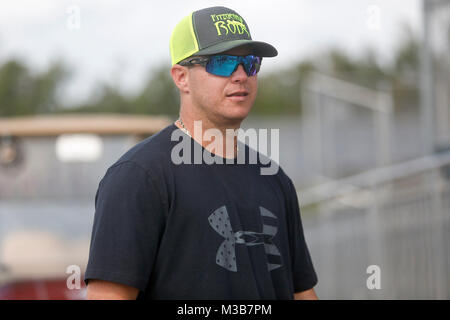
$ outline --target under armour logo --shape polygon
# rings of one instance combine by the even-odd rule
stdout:
[[[226,206],[222,206],[213,212],[208,219],[211,227],[225,239],[218,249],[216,256],[216,263],[221,266],[230,271],[237,272],[237,267],[235,247],[236,244],[243,244],[247,246],[263,245],[268,259],[268,270],[271,271],[282,266],[281,261],[281,255],[277,247],[273,244],[272,240],[275,236],[277,232],[277,217],[264,207],[259,207],[260,211],[260,215],[263,222],[263,229],[261,233],[250,231],[240,231],[234,232],[232,228]]]

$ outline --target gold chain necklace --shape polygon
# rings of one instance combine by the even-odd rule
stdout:
[[[181,119],[182,118],[178,118],[178,120],[177,120],[181,125],[184,132],[192,138],[192,136],[188,130],[184,125],[184,124]]]

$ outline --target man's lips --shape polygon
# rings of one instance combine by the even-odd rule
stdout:
[[[226,95],[228,97],[244,98],[245,97],[249,95],[248,91],[236,91]]]

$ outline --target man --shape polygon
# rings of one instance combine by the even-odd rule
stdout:
[[[296,192],[291,180],[280,168],[275,175],[261,175],[262,164],[237,164],[237,154],[249,155],[251,149],[242,143],[239,148],[235,135],[227,134],[227,129],[238,129],[252,108],[257,92],[257,74],[263,57],[277,56],[277,50],[268,43],[252,41],[247,23],[233,10],[223,7],[214,7],[196,11],[185,18],[176,26],[171,37],[172,77],[180,92],[180,118],[173,124],[135,146],[110,167],[100,183],[96,196],[96,210],[91,242],[90,255],[85,277],[88,299],[317,299],[313,288],[318,282],[304,238]],[[199,120],[203,131],[214,129],[220,133],[215,139],[225,139],[213,147],[195,134],[194,122]],[[193,162],[179,164],[176,159],[179,141],[173,141],[173,136],[181,137],[189,142],[179,155],[186,156]],[[219,160],[213,164],[195,163],[195,150]]]

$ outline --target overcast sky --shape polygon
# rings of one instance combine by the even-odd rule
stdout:
[[[73,75],[67,88],[66,95],[71,102],[87,98],[94,88],[94,84],[102,81],[117,83],[129,93],[140,88],[149,70],[161,63],[169,63],[169,40],[172,29],[180,19],[196,9],[217,5],[229,6],[243,16],[249,26],[253,39],[269,42],[279,50],[279,56],[273,59],[266,59],[262,71],[272,71],[288,65],[290,61],[311,56],[329,47],[340,47],[355,55],[370,46],[376,50],[381,61],[389,61],[393,51],[401,40],[403,24],[407,24],[420,35],[421,9],[421,0],[254,0],[232,0],[228,1],[202,0],[183,1],[179,0],[157,1],[132,0],[128,1],[102,0],[82,0],[76,1],[54,0],[15,0],[1,3],[0,8],[0,62],[12,56],[20,57],[35,70],[45,68],[53,60],[61,57],[72,70]]]

